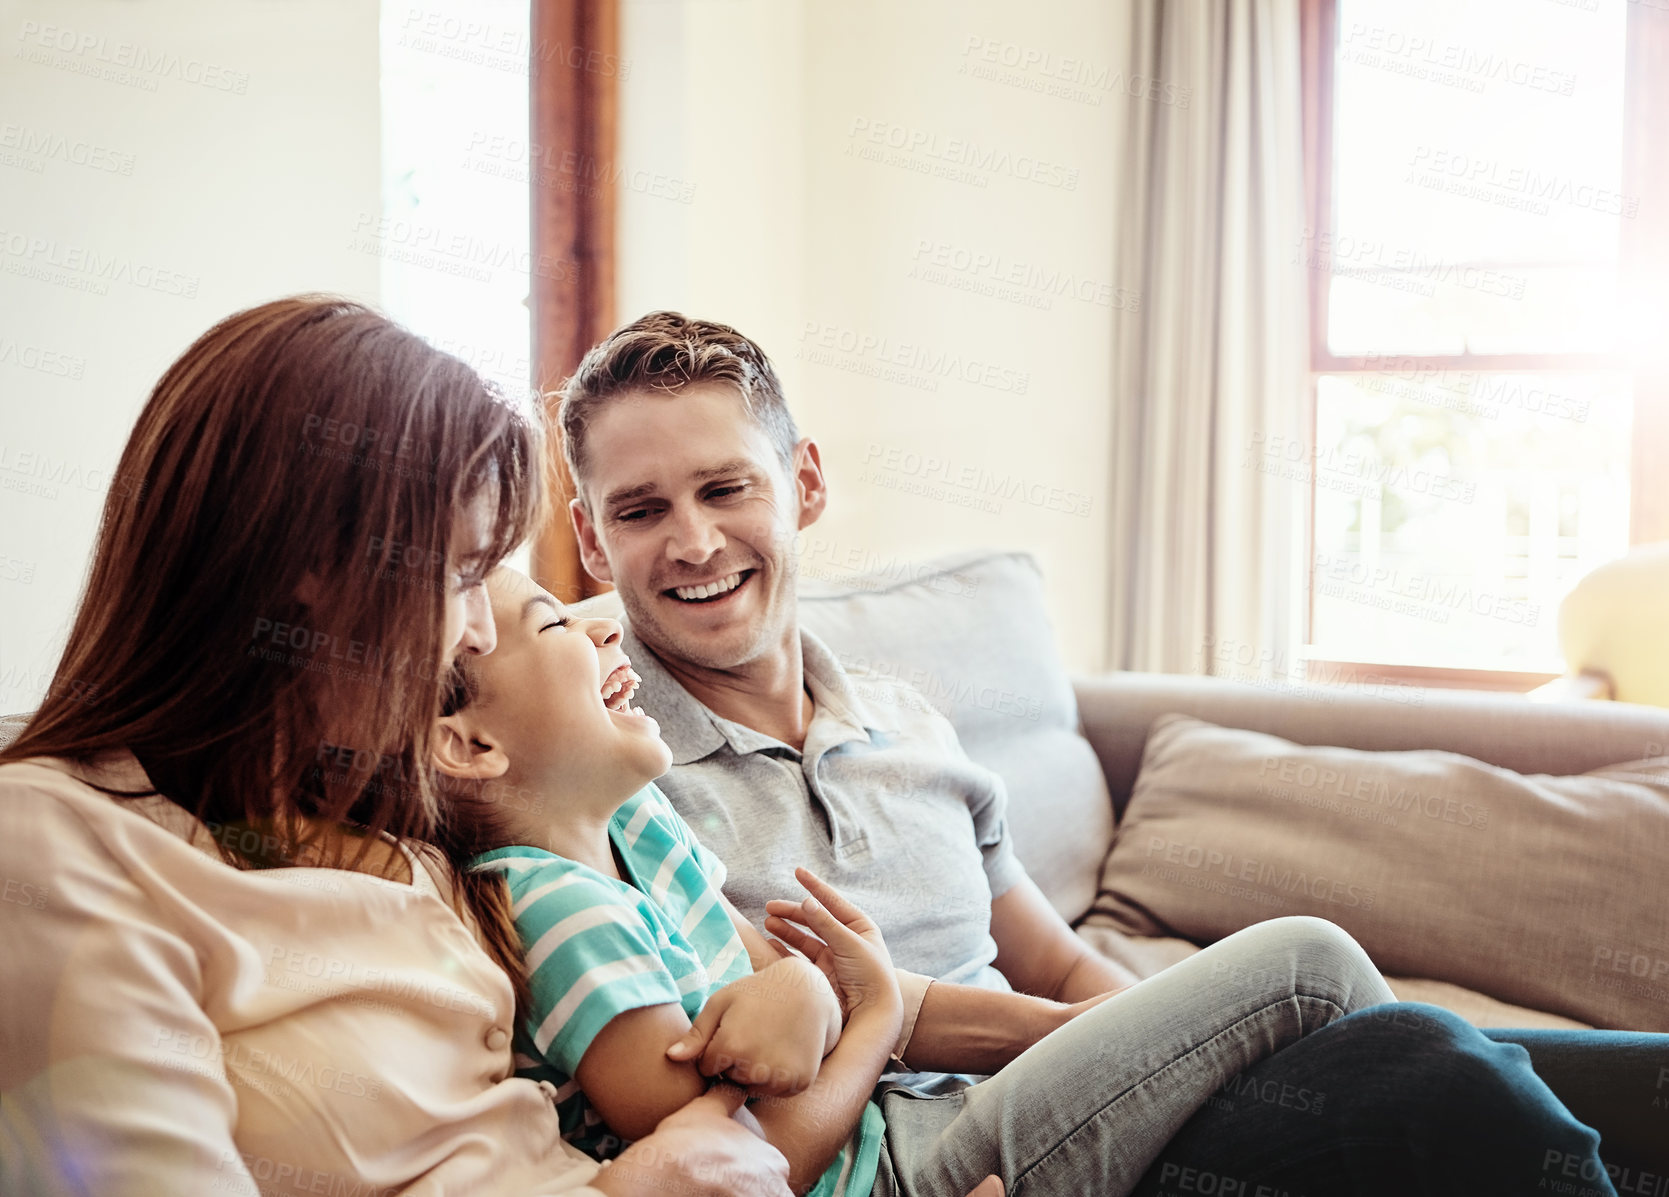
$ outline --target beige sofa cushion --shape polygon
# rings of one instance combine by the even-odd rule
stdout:
[[[1104,868],[1096,909],[1110,927],[1139,936],[1170,935],[1207,943],[1266,918],[1292,914],[1324,916],[1351,932],[1385,972],[1455,984],[1492,998],[1603,1027],[1669,1032],[1669,758],[1632,763],[1577,776],[1522,775],[1443,751],[1373,752],[1297,745],[1278,738],[1174,715],[1159,719],[1151,732],[1130,804]]]

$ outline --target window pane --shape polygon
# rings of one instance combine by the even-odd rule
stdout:
[[[1526,19],[1523,0],[1340,0],[1334,88],[1334,220],[1332,237],[1305,245],[1309,267],[1333,273],[1328,338],[1334,353],[1604,352],[1614,348],[1616,263],[1620,220],[1635,218],[1638,202],[1622,189],[1622,119],[1625,4],[1537,5],[1535,19]]]
[[[1374,662],[1559,671],[1556,605],[1579,576],[1627,550],[1630,393],[1627,380],[1618,375],[1501,374],[1395,366],[1380,373],[1324,376],[1318,380],[1316,448],[1309,472],[1314,485],[1313,641],[1321,655]]]
[[[381,12],[381,87],[383,103],[383,207],[380,220],[363,220],[352,236],[360,251],[381,258],[382,304],[389,313],[432,342],[461,357],[513,395],[525,395],[532,386],[528,294],[530,255],[529,147],[528,143],[530,7],[527,0],[436,0],[422,7],[384,2]]]

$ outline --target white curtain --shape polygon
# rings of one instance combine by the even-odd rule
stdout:
[[[1261,470],[1267,446],[1307,441],[1303,145],[1299,0],[1127,0],[1133,13],[1131,90],[1161,100],[1130,99],[1117,212],[1118,277],[1139,280],[1140,309],[1118,314],[1114,340],[1109,665],[1114,668],[1267,677],[1298,676],[1308,504],[1308,485]]]

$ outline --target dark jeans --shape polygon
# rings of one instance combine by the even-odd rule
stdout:
[[[1669,1035],[1595,1031],[1478,1030],[1447,1011],[1418,1003],[1397,1003],[1357,1012],[1318,1030],[1243,1073],[1211,1098],[1170,1143],[1134,1191],[1144,1197],[1325,1197],[1337,1194],[1402,1197],[1428,1194],[1597,1197],[1669,1197]]]

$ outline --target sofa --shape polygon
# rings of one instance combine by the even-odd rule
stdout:
[[[1519,695],[1378,685],[1314,687],[1274,680],[1120,672],[1071,678],[1062,665],[1036,560],[1024,552],[980,552],[814,579],[801,569],[801,620],[835,650],[861,691],[865,676],[903,677],[951,720],[968,754],[1005,777],[1012,831],[1021,858],[1056,908],[1096,948],[1145,977],[1250,923],[1285,914],[1319,915],[1346,927],[1374,957],[1399,997],[1445,1006],[1480,1026],[1608,1027],[1669,1032],[1669,710],[1621,702],[1532,702]],[[1226,647],[1203,646],[1226,672],[1247,674]],[[612,595],[587,601],[608,610]]]
[[[1380,687],[1308,687],[1283,681],[1120,672],[1072,679],[1061,662],[1036,561],[1024,552],[976,552],[917,562],[890,559],[863,572],[801,566],[801,620],[832,647],[861,694],[867,681],[902,678],[952,722],[967,753],[1005,778],[1015,848],[1048,899],[1088,943],[1144,977],[1255,921],[1290,914],[1323,916],[1351,931],[1385,972],[1399,997],[1445,1006],[1481,1026],[1669,1028],[1669,710],[1620,702],[1531,702],[1518,695]],[[612,593],[579,604],[589,614],[619,611]],[[0,719],[0,745],[14,738],[24,717]]]

